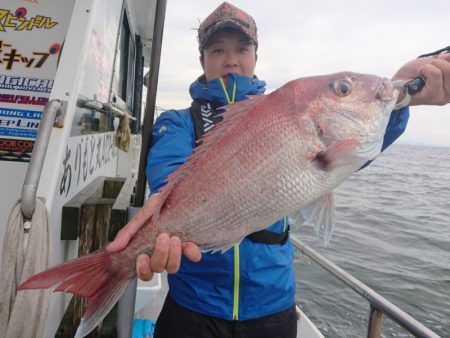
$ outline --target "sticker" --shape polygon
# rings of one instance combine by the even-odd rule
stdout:
[[[45,106],[48,102],[50,100],[46,97],[40,97],[25,95],[4,94],[0,93],[0,103],[18,104],[31,105],[36,105]]]
[[[5,32],[6,30],[23,31],[28,31],[42,29],[51,29],[59,23],[54,21],[53,22],[52,18],[41,15],[36,15],[35,17],[27,18],[27,9],[24,7],[20,7],[13,11],[5,9],[0,9],[0,32]]]
[[[32,151],[34,145],[34,141],[30,140],[12,139],[0,138],[0,160],[14,161],[27,162],[30,160]]]
[[[11,90],[24,91],[41,92],[50,93],[53,87],[54,80],[48,79],[42,79],[34,77],[27,77],[4,75],[0,75],[0,89],[6,89]]]
[[[21,54],[21,53],[18,49],[13,47],[13,45],[2,40],[0,40],[0,64],[4,65],[6,70],[12,70],[14,66],[18,64],[22,65],[26,68],[34,68],[38,69],[44,66],[50,55],[56,54],[54,44],[50,46],[48,51],[32,51],[30,55]],[[58,51],[61,49],[59,47]]]
[[[16,109],[0,108],[0,136],[4,137],[29,138],[35,138],[37,135],[37,131],[39,127],[41,116],[42,118],[42,112],[36,111],[22,110]]]

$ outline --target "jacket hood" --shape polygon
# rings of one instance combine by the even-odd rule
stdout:
[[[192,99],[201,99],[206,100],[214,104],[218,107],[223,106],[228,104],[228,102],[219,78],[207,82],[204,75],[201,75],[195,82],[191,84],[189,91]],[[266,88],[266,82],[258,79],[256,76],[250,77],[232,73],[227,74],[227,91],[230,99],[232,96],[234,84],[236,84],[235,102],[246,99],[248,95],[252,95],[263,94]]]

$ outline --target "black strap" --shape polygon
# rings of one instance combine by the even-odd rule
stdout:
[[[284,245],[287,241],[289,237],[289,226],[286,232],[281,233],[277,233],[270,231],[266,230],[262,230],[251,234],[247,236],[248,239],[255,243],[259,243],[272,245],[277,244]]]
[[[222,120],[221,116],[216,116],[220,113],[216,111],[216,107],[210,102],[205,100],[194,99],[191,105],[191,114],[193,119],[195,132],[195,137],[196,141],[199,141],[205,133],[212,129],[216,124]]]
[[[423,54],[417,57],[420,58],[431,56],[447,53],[450,53],[450,46],[446,46],[448,47],[445,47],[436,51],[429,53]]]

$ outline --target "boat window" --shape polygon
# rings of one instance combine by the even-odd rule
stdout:
[[[138,78],[142,78],[142,53],[142,49],[139,36],[132,33],[128,19],[127,10],[124,10],[121,24],[117,49],[116,53],[115,67],[110,101],[120,106],[125,105],[127,108],[137,120],[131,123],[132,132],[136,133],[139,127],[141,103],[141,97],[139,85],[142,87],[142,79],[137,81]]]

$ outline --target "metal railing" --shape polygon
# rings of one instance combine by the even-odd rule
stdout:
[[[380,295],[363,283],[312,249],[302,242],[295,235],[290,235],[292,244],[313,261],[336,277],[367,300],[370,305],[370,313],[367,337],[371,338],[380,337],[381,331],[381,322],[382,314],[384,314],[397,323],[410,333],[417,337],[424,338],[439,338],[440,336],[435,333]]]
[[[126,114],[129,119],[135,121],[136,118],[132,116],[130,111],[123,105],[119,104],[102,102],[98,101],[96,98],[90,99],[84,97],[80,97],[77,102],[77,106],[91,110],[94,112],[98,112],[105,115],[110,113],[114,117],[123,118]]]
[[[26,174],[21,195],[21,210],[26,219],[31,219],[35,209],[37,189],[39,183],[43,165],[46,154],[51,133],[56,118],[62,114],[61,104],[59,100],[50,100],[44,108],[42,115],[34,145],[30,162]]]

